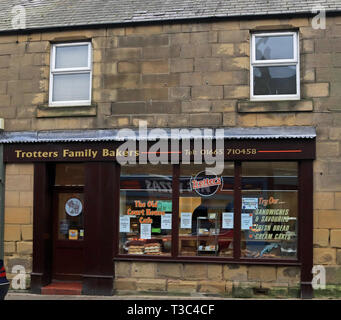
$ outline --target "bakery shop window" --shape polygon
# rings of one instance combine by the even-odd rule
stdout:
[[[241,222],[241,257],[248,258],[267,259],[276,258],[287,259],[297,259],[298,204],[298,162],[242,162],[242,199]]]
[[[120,186],[120,212],[119,227],[120,235],[119,250],[120,254],[137,255],[171,255],[172,233],[172,165],[165,165],[139,164],[137,165],[126,165],[121,167]]]
[[[233,257],[233,235],[234,215],[233,196],[234,174],[234,162],[225,162],[223,173],[219,175],[215,174],[213,169],[208,168],[204,165],[184,164],[180,166],[180,179],[179,184],[180,188],[179,205],[179,256],[209,256]]]
[[[120,188],[119,243],[119,255],[142,257],[153,256],[189,260],[236,260],[250,262],[256,260],[282,260],[293,261],[298,259],[299,176],[299,161],[247,161],[225,162],[222,172],[215,174],[215,168],[211,168],[205,164],[155,165],[150,164],[121,166]]]

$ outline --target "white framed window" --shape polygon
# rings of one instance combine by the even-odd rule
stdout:
[[[53,44],[51,53],[50,74],[49,101],[49,106],[74,106],[91,105],[92,73],[92,47],[90,42],[78,42],[76,43],[67,43]]]
[[[266,33],[256,33],[252,34],[251,44],[250,89],[250,94],[251,100],[300,100],[300,75],[299,52],[299,41],[297,32],[268,32]]]

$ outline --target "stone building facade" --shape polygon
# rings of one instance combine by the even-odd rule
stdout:
[[[82,129],[137,128],[140,120],[146,121],[149,128],[196,128],[294,126],[312,126],[316,128],[316,159],[314,163],[313,264],[325,266],[328,291],[315,291],[315,294],[338,294],[341,288],[341,107],[341,16],[327,16],[326,29],[312,29],[312,16],[251,19],[229,19],[176,23],[162,23],[54,31],[43,30],[31,33],[0,35],[0,117],[4,118],[5,132]],[[191,263],[181,262],[115,261],[115,289],[119,291],[145,291],[169,293],[204,293],[248,297],[267,294],[274,296],[299,296],[300,271],[298,267],[274,265],[242,265],[219,263]],[[298,30],[300,51],[301,99],[296,101],[250,101],[250,34],[259,31]],[[14,265],[24,265],[29,279],[32,266],[33,222],[33,164],[7,164],[5,170],[5,219],[4,252],[9,278],[15,277],[11,272]],[[92,101],[91,106],[49,108],[50,51],[52,42],[91,40],[93,52]]]

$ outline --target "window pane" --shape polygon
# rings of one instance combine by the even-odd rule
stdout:
[[[62,186],[84,186],[85,180],[85,167],[83,163],[64,163],[66,164],[62,163],[60,164],[56,164],[56,166],[55,185]]]
[[[83,73],[81,74],[73,74],[53,75],[53,98],[52,98],[54,102],[63,101],[67,101],[90,100],[90,73]]]
[[[242,189],[245,190],[255,190],[253,189],[262,190],[266,189],[275,190],[297,190],[298,181],[297,170],[298,170],[296,162],[244,162],[242,168]]]
[[[217,176],[213,174],[205,174],[206,165],[181,165],[180,171],[179,225],[179,253],[183,256],[210,256],[233,257],[233,235],[234,213],[233,182],[234,184],[234,163],[225,163],[225,168],[221,176]],[[206,182],[212,184],[210,186],[198,188],[199,184]]]
[[[88,45],[78,45],[74,46],[56,46],[55,68],[69,68],[84,67],[88,67]]]
[[[84,240],[84,210],[83,193],[58,193],[58,240]]]
[[[274,66],[270,67],[253,67],[254,79],[254,95],[274,95],[295,94],[297,93],[296,82],[296,66]]]
[[[255,42],[256,48],[256,60],[265,60],[288,59],[294,59],[294,43],[292,35],[287,35],[285,36],[256,36],[255,38],[256,44]]]
[[[241,223],[241,256],[248,258],[262,258],[266,259],[297,258],[298,206],[298,167],[296,162],[244,162],[242,165],[242,200]]]
[[[132,165],[122,166],[121,170],[120,187],[120,238],[119,253],[124,254],[155,255],[171,255],[172,211],[172,165],[167,165],[157,166],[148,164],[144,165],[137,165]]]
[[[278,176],[282,177],[283,176],[290,176],[297,177],[298,167],[297,162],[284,162],[243,162],[242,171],[242,177],[267,176],[274,177]]]

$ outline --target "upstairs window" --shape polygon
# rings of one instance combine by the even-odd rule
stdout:
[[[72,106],[91,105],[92,60],[91,58],[92,54],[91,43],[86,42],[84,43],[73,43],[55,44],[52,46],[50,75],[50,83],[49,102],[50,106]]]
[[[300,99],[300,86],[299,63],[299,53],[298,36],[297,32],[282,32],[278,33],[256,33],[252,35],[251,58],[251,100],[295,100]]]

